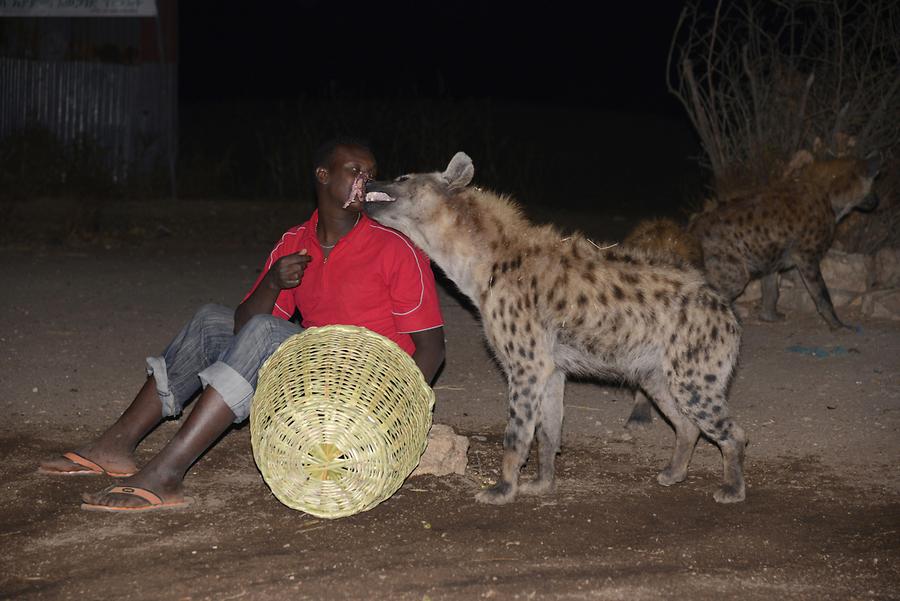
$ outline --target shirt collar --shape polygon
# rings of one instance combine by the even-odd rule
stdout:
[[[361,212],[359,220],[356,224],[341,240],[346,242],[350,241],[358,236],[360,232],[368,228],[372,221],[365,212]],[[319,210],[315,209],[309,220],[309,225],[307,234],[316,241],[317,246],[321,247],[316,236],[317,226],[319,219]]]

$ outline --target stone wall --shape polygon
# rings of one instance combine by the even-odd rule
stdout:
[[[859,308],[865,317],[900,320],[900,248],[882,248],[874,256],[830,250],[821,263],[821,270],[835,306],[839,313],[841,307]],[[785,311],[816,312],[815,306],[796,270],[791,270],[779,275],[779,296],[778,309]],[[735,302],[743,306],[757,304],[761,298],[760,281],[756,280],[751,282]]]

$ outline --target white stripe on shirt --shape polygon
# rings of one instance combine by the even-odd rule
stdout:
[[[400,313],[392,311],[392,315],[399,316],[403,316],[408,315],[419,309],[422,305],[424,298],[424,276],[418,255],[415,250],[406,238],[394,230],[377,225],[373,223],[370,227],[388,232],[396,236],[403,241],[410,250],[414,256],[420,277],[420,298],[417,306],[410,310],[409,311]]]

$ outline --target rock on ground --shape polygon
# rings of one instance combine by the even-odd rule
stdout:
[[[451,426],[442,424],[433,424],[428,436],[427,445],[418,465],[410,477],[428,474],[440,476],[451,474],[464,474],[467,464],[467,453],[469,442],[467,438],[456,434]]]

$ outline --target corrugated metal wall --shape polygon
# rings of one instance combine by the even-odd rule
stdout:
[[[171,89],[174,75],[171,65],[150,64],[132,65],[0,58],[0,89],[2,93],[0,104],[0,138],[30,126],[41,126],[54,133],[63,144],[68,146],[86,138],[103,148],[108,159],[108,166],[119,180],[128,176],[132,168],[144,173],[156,166],[164,167],[173,129],[174,115],[165,88]]]
[[[0,20],[0,138],[32,126],[43,127],[50,131],[66,146],[88,139],[103,149],[106,162],[116,180],[122,181],[134,172],[147,173],[155,168],[167,169],[174,153],[177,118],[177,64],[171,54],[164,63],[159,61],[155,22],[151,19],[117,18],[24,18]]]

